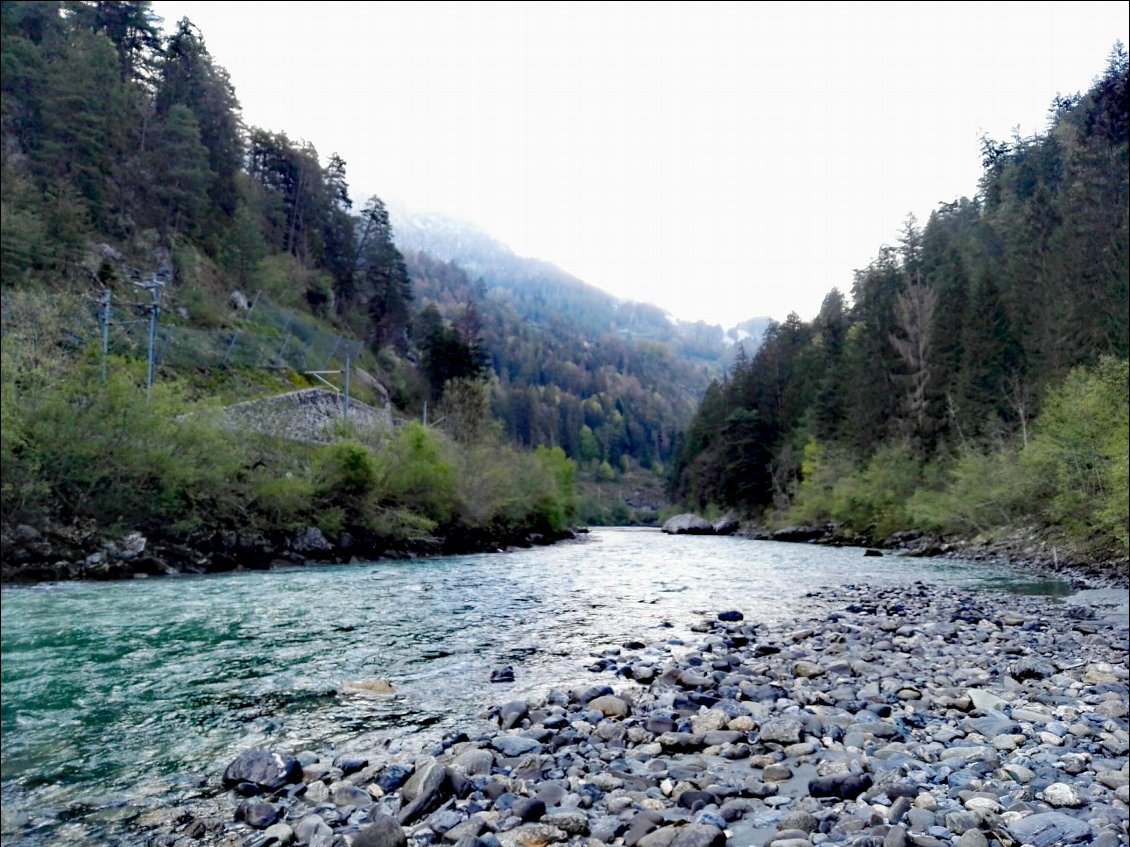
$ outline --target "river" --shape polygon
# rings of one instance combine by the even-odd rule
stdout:
[[[750,620],[780,621],[810,604],[805,591],[837,583],[888,584],[925,580],[982,591],[1066,594],[1065,583],[1037,581],[1022,569],[953,560],[863,556],[863,551],[719,537],[667,537],[654,530],[597,530],[579,542],[512,553],[106,583],[59,583],[2,590],[2,832],[4,844],[84,843],[105,840],[131,844],[131,823],[142,811],[214,792],[222,768],[240,751],[255,746],[357,752],[419,748],[453,727],[472,728],[491,704],[559,686],[607,679],[585,669],[593,654],[633,639],[650,643],[684,637],[701,612],[740,608]],[[349,692],[350,682],[388,679],[396,694],[380,697]],[[510,665],[516,681],[491,685],[491,670]]]

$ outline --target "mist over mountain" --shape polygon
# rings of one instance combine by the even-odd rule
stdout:
[[[439,260],[460,266],[472,280],[481,280],[486,296],[508,306],[524,318],[543,325],[556,326],[596,339],[609,332],[626,338],[659,342],[668,346],[674,354],[714,367],[726,367],[732,360],[736,342],[743,342],[748,354],[753,355],[771,319],[757,316],[727,330],[714,323],[681,321],[653,304],[623,300],[578,278],[548,261],[517,255],[509,246],[468,222],[438,213],[420,213],[390,202],[389,211],[397,245],[404,253],[421,252]]]

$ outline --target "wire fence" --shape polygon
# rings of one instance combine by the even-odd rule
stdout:
[[[129,303],[105,290],[100,297],[8,289],[0,294],[0,329],[5,340],[5,355],[37,358],[97,351],[105,357],[148,358],[152,333],[153,365],[180,368],[231,367],[308,371],[324,370],[348,360],[356,361],[363,348],[363,342],[326,331],[313,317],[276,304],[260,294],[245,308],[233,308],[228,326],[203,330],[185,325],[186,317],[146,294]]]

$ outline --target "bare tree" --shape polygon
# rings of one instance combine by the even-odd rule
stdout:
[[[895,381],[905,386],[903,401],[907,434],[921,439],[926,434],[928,422],[927,410],[928,388],[931,374],[930,358],[934,321],[938,300],[937,293],[917,273],[908,279],[906,289],[896,296],[893,308],[896,325],[901,334],[891,333],[890,342],[906,366],[907,373],[894,376]]]

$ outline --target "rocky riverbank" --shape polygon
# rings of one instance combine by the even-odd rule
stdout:
[[[1006,562],[1027,566],[1038,572],[1068,578],[1078,587],[1096,583],[1126,587],[1130,584],[1130,564],[1125,557],[1099,560],[1080,554],[1069,541],[1046,528],[1021,526],[992,533],[957,537],[947,537],[916,530],[899,532],[884,538],[846,533],[840,524],[822,524],[813,526],[792,526],[771,530],[757,526],[743,526],[737,533],[750,539],[838,546],[856,546],[916,557],[944,557],[987,562]]]
[[[23,583],[64,580],[114,580],[162,576],[256,570],[319,563],[328,564],[488,552],[550,544],[575,537],[575,531],[556,532],[545,528],[506,536],[465,533],[411,540],[356,536],[345,531],[329,537],[316,527],[268,533],[225,531],[200,532],[182,541],[152,538],[135,531],[114,538],[94,526],[47,526],[13,525],[0,529],[0,582]]]
[[[810,615],[787,626],[767,627],[729,610],[695,623],[693,640],[613,645],[591,658],[594,684],[580,691],[551,690],[532,702],[508,701],[491,710],[495,730],[453,734],[419,755],[338,756],[332,751],[247,751],[216,776],[217,798],[146,814],[141,820],[154,847],[308,845],[312,847],[422,847],[443,843],[465,847],[623,844],[627,847],[816,847],[820,845],[955,847],[1128,843],[1128,679],[1126,614],[1045,598],[968,593],[918,583],[897,589],[844,588],[812,593]]]

